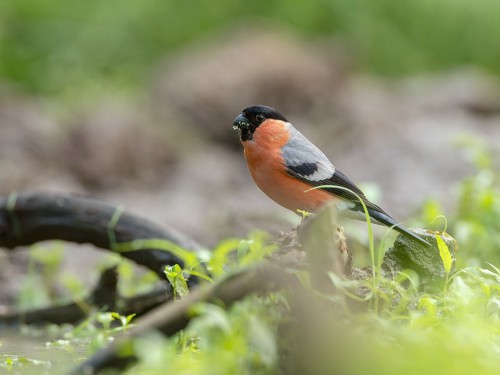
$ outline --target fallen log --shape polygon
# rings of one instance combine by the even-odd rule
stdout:
[[[27,246],[40,241],[57,239],[77,243],[89,243],[99,248],[115,252],[119,252],[122,256],[150,269],[163,278],[165,265],[178,264],[182,266],[184,261],[171,252],[148,247],[135,250],[121,252],[117,250],[116,244],[131,242],[135,240],[154,239],[161,239],[172,243],[193,252],[201,248],[199,244],[171,229],[162,228],[147,220],[133,215],[93,197],[78,195],[69,195],[34,193],[21,195],[13,194],[6,198],[0,197],[0,246],[11,250],[21,246]]]
[[[67,304],[25,311],[2,311],[0,314],[0,326],[12,326],[20,324],[36,325],[51,324],[76,324],[86,318],[90,312],[97,310],[116,312],[124,316],[134,314],[138,317],[143,315],[152,309],[163,303],[167,302],[173,298],[172,289],[167,283],[161,283],[155,287],[152,291],[134,296],[125,298],[118,296],[118,276],[116,271],[116,267],[111,267],[102,273],[98,282],[89,296],[82,301],[76,302],[71,302]]]
[[[39,193],[18,195],[14,193],[6,198],[0,197],[0,246],[13,251],[22,246],[27,246],[45,240],[62,240],[77,243],[88,243],[105,250],[115,252],[155,272],[165,283],[164,287],[160,286],[155,290],[149,293],[122,300],[123,308],[117,312],[128,315],[133,312],[139,314],[143,313],[172,297],[163,272],[166,265],[178,264],[183,266],[184,261],[174,253],[152,247],[142,247],[136,250],[120,251],[120,244],[151,239],[165,241],[194,253],[202,246],[171,229],[163,228],[147,220],[126,212],[101,200],[89,196]],[[20,323],[30,324],[53,323],[75,323],[85,317],[88,311],[83,311],[82,304],[70,303],[65,305],[45,308],[29,311],[5,311],[0,314],[0,324],[9,325]],[[85,303],[100,308],[113,309],[117,297],[116,283],[111,272],[104,272],[98,286]],[[190,278],[190,284],[196,283],[196,279]]]

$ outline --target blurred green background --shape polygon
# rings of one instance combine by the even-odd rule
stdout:
[[[322,0],[318,1],[298,0],[292,3],[280,0],[256,1],[223,0],[217,1],[200,0],[184,1],[162,0],[111,0],[105,1],[17,0],[0,2],[0,74],[3,80],[23,91],[46,95],[85,96],[87,92],[94,93],[95,88],[136,90],[148,77],[151,70],[159,60],[192,43],[196,43],[210,35],[231,33],[235,25],[243,23],[254,25],[265,23],[288,29],[306,39],[334,38],[341,42],[352,55],[358,69],[377,74],[396,76],[442,70],[469,65],[478,66],[496,74],[500,73],[500,44],[497,39],[500,32],[500,2],[493,0],[408,0],[404,2],[396,0]],[[259,58],[248,51],[248,58]]]

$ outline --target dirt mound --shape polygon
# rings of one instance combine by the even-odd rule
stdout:
[[[235,116],[244,108],[256,104],[264,104],[278,108],[289,117],[310,118],[317,114],[329,111],[334,98],[342,88],[346,75],[347,64],[337,54],[327,53],[318,45],[313,46],[283,33],[248,31],[235,33],[232,37],[221,40],[217,40],[199,47],[189,49],[179,56],[169,60],[162,69],[154,85],[154,100],[160,108],[166,106],[195,126],[208,138],[236,144],[234,135],[230,126]]]

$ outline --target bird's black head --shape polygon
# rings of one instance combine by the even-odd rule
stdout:
[[[277,110],[273,108],[261,105],[255,105],[257,106],[252,106],[245,109],[242,112],[233,122],[233,128],[240,131],[240,137],[241,141],[247,141],[252,139],[254,131],[267,119],[273,119],[288,122],[288,120],[281,114]]]

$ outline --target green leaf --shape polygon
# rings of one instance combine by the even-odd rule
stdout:
[[[251,245],[252,241],[247,240],[243,240],[238,244],[237,251],[237,258],[239,263],[241,263],[241,262],[248,253],[250,250]]]
[[[153,249],[168,252],[172,254],[183,261],[186,267],[192,267],[198,263],[196,253],[185,249],[174,243],[163,239],[154,239],[144,239],[131,241],[129,242],[113,243],[112,250],[119,253],[123,253],[145,249]]]
[[[172,286],[175,296],[182,298],[188,295],[189,291],[186,280],[183,275],[183,271],[179,265],[175,264],[174,266],[166,266],[164,271],[166,276],[168,280]]]
[[[212,256],[208,263],[208,268],[213,276],[220,276],[224,274],[227,267],[230,263],[229,258],[229,254],[237,250],[240,242],[240,240],[235,238],[227,238],[219,243],[212,251]]]
[[[205,280],[209,282],[213,282],[214,280],[208,275],[202,272],[201,272],[194,270],[188,270],[184,269],[184,273],[186,273],[190,275],[198,277]]]
[[[436,236],[436,239],[441,259],[442,259],[443,265],[445,270],[447,274],[450,272],[452,264],[452,257],[449,249],[446,243],[440,236]]]
[[[127,315],[125,321],[125,325],[128,325],[136,315],[136,313],[132,313],[132,314]]]

